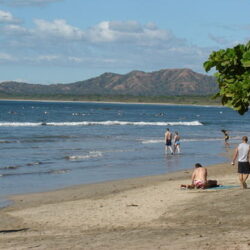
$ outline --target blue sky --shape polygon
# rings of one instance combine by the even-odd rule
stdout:
[[[140,70],[148,72],[168,68],[190,68],[197,72],[205,73],[201,65],[212,51],[233,46],[239,43],[246,43],[250,38],[250,0],[212,0],[208,1],[200,0],[0,0],[0,81],[12,80],[43,84],[58,83],[67,83],[86,79],[97,76],[105,72],[111,72],[123,74],[135,70]]]

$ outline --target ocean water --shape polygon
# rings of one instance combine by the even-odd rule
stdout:
[[[167,105],[88,103],[59,102],[7,101],[0,101],[0,152],[1,156],[0,169],[0,200],[4,200],[4,196],[11,194],[45,191],[73,185],[149,175],[154,175],[192,168],[196,162],[206,165],[223,162],[227,159],[220,155],[225,151],[223,136],[220,129],[225,129],[229,131],[231,143],[238,143],[243,135],[250,135],[250,117],[248,113],[243,116],[238,115],[235,111],[224,107],[187,106]],[[164,151],[164,134],[167,127],[173,132],[178,131],[181,137],[181,155],[166,155]]]

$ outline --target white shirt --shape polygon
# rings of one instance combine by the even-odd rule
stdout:
[[[249,145],[250,144],[245,143],[241,143],[240,145],[239,143],[238,150],[238,161],[241,162],[248,162],[249,159],[248,158],[249,148],[250,150]]]

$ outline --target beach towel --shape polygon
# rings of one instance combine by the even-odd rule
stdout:
[[[236,188],[241,186],[235,185],[219,185],[216,187],[207,188],[207,189],[211,189],[215,190],[216,188],[216,190],[225,189]]]

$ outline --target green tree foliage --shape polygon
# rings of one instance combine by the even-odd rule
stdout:
[[[219,92],[215,96],[215,98],[220,96],[222,104],[231,108],[237,111],[242,115],[248,110],[250,99],[250,41],[246,44],[240,44],[235,47],[212,52],[209,57],[207,61],[203,65],[206,71],[207,72],[214,68],[216,69],[215,77],[219,86]]]

